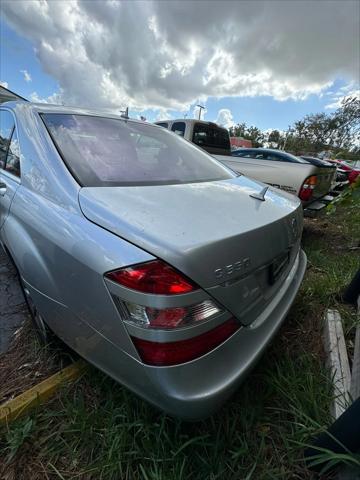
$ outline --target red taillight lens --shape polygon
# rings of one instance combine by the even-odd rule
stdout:
[[[313,192],[317,183],[317,177],[318,176],[315,175],[308,177],[304,182],[299,194],[299,198],[304,201],[308,201],[312,198]]]
[[[358,177],[360,174],[358,171],[355,170],[351,170],[348,176],[349,183],[352,184],[356,182]]]
[[[184,363],[195,359],[211,351],[222,343],[239,329],[240,325],[233,317],[227,321],[211,330],[204,333],[198,336],[179,341],[162,343],[150,341],[131,336],[132,340],[144,364],[158,366],[169,366]]]
[[[107,278],[128,288],[136,290],[141,292],[153,294],[172,295],[188,293],[198,288],[194,283],[172,267],[168,265],[165,262],[158,260],[153,261],[113,271],[106,274]]]

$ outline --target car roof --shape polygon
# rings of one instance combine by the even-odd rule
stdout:
[[[163,119],[155,122],[155,124],[164,123],[166,122],[167,123],[183,122],[187,124],[195,123],[199,123],[207,125],[214,125],[219,128],[225,129],[225,128],[219,125],[218,125],[214,122],[207,121],[195,119],[188,119],[181,118],[177,119]]]
[[[15,110],[20,104],[22,109],[25,109],[39,113],[51,113],[74,114],[95,116],[111,118],[125,120],[133,123],[137,123],[150,125],[157,127],[154,124],[131,118],[124,118],[119,111],[119,113],[115,113],[105,109],[91,109],[79,107],[44,103],[36,103],[24,101],[11,101],[1,104],[1,107],[6,107]]]

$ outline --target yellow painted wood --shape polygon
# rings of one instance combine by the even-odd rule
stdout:
[[[18,418],[22,415],[29,412],[33,408],[43,403],[53,395],[63,384],[76,379],[80,377],[87,367],[87,365],[83,360],[79,360],[58,372],[16,397],[0,405],[0,425],[9,422]]]

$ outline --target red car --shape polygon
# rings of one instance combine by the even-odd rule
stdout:
[[[347,160],[339,159],[329,160],[327,159],[328,162],[334,163],[340,168],[348,173],[348,178],[350,185],[355,182],[360,174],[360,169],[359,167],[355,167],[346,161]]]

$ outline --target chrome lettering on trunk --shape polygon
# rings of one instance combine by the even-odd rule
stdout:
[[[214,272],[217,279],[227,278],[228,277],[235,273],[244,273],[249,270],[251,263],[250,258],[245,258],[243,259],[238,261],[232,264],[230,264],[220,268],[217,268]]]

